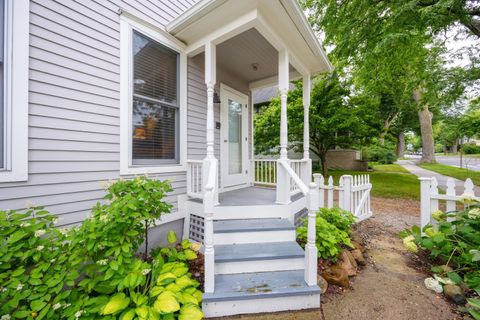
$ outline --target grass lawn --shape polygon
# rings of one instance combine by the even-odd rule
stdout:
[[[423,168],[429,170],[448,176],[456,178],[463,181],[467,179],[467,178],[471,178],[475,185],[480,186],[480,172],[451,166],[442,164],[428,164],[417,164]]]
[[[373,171],[368,172],[360,171],[329,170],[329,174],[333,176],[336,184],[340,176],[346,174],[356,175],[365,174],[369,174],[372,185],[372,190],[371,192],[372,196],[388,198],[417,199],[418,201],[420,194],[420,184],[418,178],[399,165],[394,164],[390,165],[375,165]]]

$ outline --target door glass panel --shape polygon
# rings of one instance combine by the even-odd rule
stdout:
[[[230,99],[228,101],[228,150],[229,160],[228,170],[229,174],[237,174],[241,173],[242,169],[242,104],[241,104]]]

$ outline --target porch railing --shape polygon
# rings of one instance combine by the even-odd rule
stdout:
[[[305,271],[304,276],[306,283],[310,286],[317,285],[317,259],[316,236],[316,213],[319,209],[318,196],[318,192],[315,183],[311,182],[308,187],[292,167],[287,160],[279,160],[278,163],[281,168],[291,180],[291,184],[296,186],[295,188],[301,191],[306,198],[306,203],[308,212],[307,243],[305,246]]]
[[[187,160],[187,195],[194,198],[203,198],[204,191],[203,188],[203,165],[205,160]]]
[[[269,186],[275,186],[277,181],[277,159],[253,159],[254,171],[254,183],[257,184]]]
[[[309,164],[308,160],[300,159],[302,160],[290,160],[290,166],[295,173],[304,183],[304,185],[309,185],[307,184],[311,181],[305,180],[305,171],[308,169],[307,166]],[[294,182],[292,177],[290,177],[290,194],[293,195],[303,191],[300,189],[298,184]]]

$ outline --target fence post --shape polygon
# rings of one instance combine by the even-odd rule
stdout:
[[[431,179],[430,192],[430,213],[439,210],[439,200],[433,197],[436,195],[438,195],[438,183],[435,177],[432,177]],[[429,223],[433,222],[432,221],[429,217]]]
[[[333,183],[333,179],[331,175],[328,180],[328,184],[327,199],[327,206],[328,208],[332,208],[333,206],[333,187],[334,189]]]
[[[315,173],[314,175],[313,173],[314,178],[314,182],[316,186],[318,197],[318,201],[319,208],[323,208],[325,204],[324,198],[325,194],[324,189],[324,177],[319,173]]]
[[[337,189],[338,189],[338,206],[339,208],[344,210],[344,188],[343,181],[343,177],[342,175],[339,179],[339,185]]]
[[[316,244],[316,214],[319,207],[318,204],[318,196],[317,189],[315,183],[309,183],[309,191],[307,195],[308,216],[307,237],[307,243],[305,246],[305,271],[304,275],[305,281],[309,286],[317,285],[317,269],[318,265],[317,256],[318,254]]]
[[[352,202],[352,178],[354,178],[350,175],[342,175],[343,179],[344,197],[344,210],[349,211],[353,213]]]
[[[422,230],[426,225],[430,223],[431,215],[431,203],[430,201],[431,195],[430,195],[432,179],[427,177],[421,177],[419,178],[420,182],[420,187],[421,205],[421,209],[420,226]]]

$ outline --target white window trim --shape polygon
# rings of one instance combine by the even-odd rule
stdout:
[[[120,17],[120,174],[123,175],[177,172],[186,171],[187,141],[187,121],[186,117],[187,109],[187,57],[185,51],[185,46],[177,39],[164,31],[123,11]],[[179,53],[179,121],[179,141],[180,145],[179,154],[179,164],[170,164],[162,166],[146,166],[132,165],[131,136],[132,138],[132,99],[133,95],[132,88],[133,61],[132,48],[132,41],[133,29],[162,44]]]
[[[6,0],[5,16],[5,43],[4,84],[5,138],[5,168],[0,170],[0,182],[9,182],[24,181],[28,180],[28,95],[29,61],[29,0]]]

